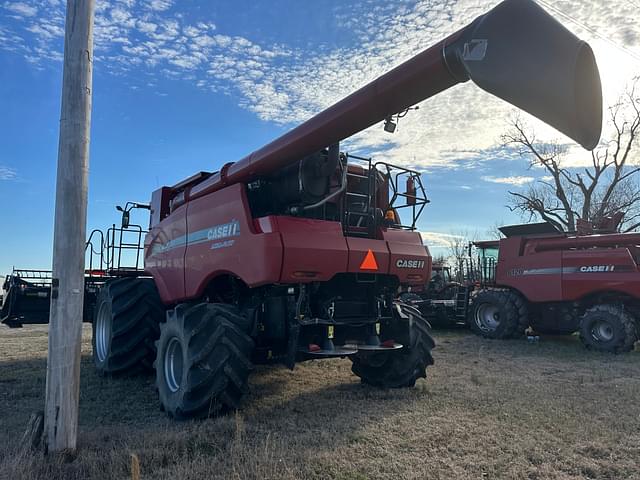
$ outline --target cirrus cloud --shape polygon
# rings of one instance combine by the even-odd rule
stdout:
[[[4,166],[0,166],[0,180],[13,180],[17,178],[17,173],[15,169]]]

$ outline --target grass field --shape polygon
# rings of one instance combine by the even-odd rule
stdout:
[[[576,337],[543,337],[538,345],[519,341],[488,341],[464,332],[436,332],[435,366],[428,368],[428,378],[410,390],[382,391],[363,386],[351,373],[349,360],[318,361],[300,365],[292,372],[280,367],[258,367],[252,376],[251,389],[239,414],[205,421],[179,423],[168,420],[159,409],[152,378],[104,379],[95,374],[91,359],[90,329],[85,326],[82,364],[79,451],[72,461],[25,452],[18,445],[30,414],[43,408],[45,382],[47,327],[33,326],[18,330],[0,329],[0,479],[91,479],[130,478],[131,453],[138,456],[143,479],[189,479],[193,478],[256,479],[286,478],[360,480],[368,479],[495,478],[565,479],[584,478],[623,479],[640,477],[640,351],[618,356],[585,351]]]

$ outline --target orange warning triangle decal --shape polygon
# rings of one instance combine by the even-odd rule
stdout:
[[[360,266],[361,271],[362,270],[378,270],[378,267],[377,262],[373,253],[371,249],[369,249],[363,261]]]

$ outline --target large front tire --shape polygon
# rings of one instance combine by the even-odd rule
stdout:
[[[501,339],[516,338],[522,336],[529,325],[527,303],[520,295],[510,290],[492,289],[478,290],[472,294],[472,300],[468,319],[468,323],[473,332],[486,338]]]
[[[635,318],[621,305],[603,304],[592,307],[585,312],[580,321],[580,339],[587,348],[600,351],[616,353],[628,352],[634,348],[634,344],[639,338],[638,326]]]
[[[363,383],[382,388],[400,388],[413,387],[418,378],[426,378],[426,368],[434,363],[431,351],[435,346],[435,342],[431,336],[428,322],[413,308],[406,308],[399,304],[400,312],[394,310],[394,315],[407,317],[405,318],[396,318],[396,321],[409,321],[409,345],[405,345],[402,349],[386,352],[361,352],[351,357],[353,373],[359,377]]]
[[[193,306],[183,304],[168,312],[166,323],[162,325],[157,347],[157,354],[155,363],[156,379],[161,405],[170,417],[178,419],[203,418],[238,409],[243,395],[247,389],[248,377],[252,367],[250,359],[255,342],[247,335],[247,321],[235,307],[222,304],[201,303]]]
[[[160,334],[160,323],[164,321],[164,308],[152,279],[134,278],[123,278],[106,282],[100,289],[96,302],[92,333],[93,357],[96,370],[102,374],[132,374],[151,370],[155,354],[155,342]]]

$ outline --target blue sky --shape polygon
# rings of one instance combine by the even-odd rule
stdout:
[[[128,200],[147,201],[155,187],[172,184],[200,170],[213,170],[250,152],[465,24],[498,2],[477,0],[335,1],[255,0],[117,0],[97,2],[88,224],[88,231],[119,221],[114,205]],[[64,5],[61,0],[0,1],[0,248],[0,275],[14,266],[46,268],[50,266],[61,81]],[[508,189],[518,189],[544,174],[527,169],[527,162],[499,149],[499,138],[513,112],[510,107],[466,83],[427,101],[400,123],[397,134],[390,136],[378,125],[354,137],[347,145],[348,151],[421,168],[431,201],[418,226],[431,246],[445,246],[449,235],[464,231],[484,236],[491,225],[521,220],[505,208]],[[569,29],[592,43],[602,72],[606,103],[613,101],[634,74],[640,73],[640,0],[603,1],[543,1]],[[563,140],[561,135],[529,119],[542,138]],[[579,165],[581,151],[573,155]]]

